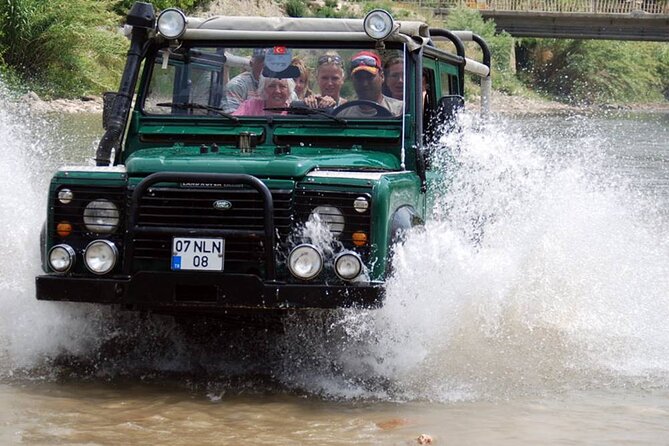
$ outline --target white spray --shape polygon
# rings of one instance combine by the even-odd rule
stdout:
[[[405,243],[395,249],[395,273],[388,283],[385,307],[372,311],[349,310],[288,319],[284,336],[256,332],[254,343],[241,338],[198,346],[197,361],[210,373],[268,373],[276,382],[297,390],[344,398],[423,399],[448,400],[558,391],[565,388],[650,382],[665,386],[669,366],[669,258],[668,223],[657,196],[631,187],[627,178],[610,169],[602,136],[582,118],[571,118],[570,129],[583,129],[568,135],[572,143],[558,149],[565,134],[546,132],[542,138],[499,118],[481,130],[465,116],[459,132],[442,141],[443,148],[434,155],[444,189],[426,226],[410,233]],[[45,360],[63,354],[94,357],[103,343],[112,338],[150,339],[134,350],[123,369],[188,371],[194,358],[194,345],[183,343],[167,329],[154,329],[151,321],[138,325],[136,318],[126,324],[106,309],[86,305],[39,302],[34,299],[34,276],[40,273],[38,235],[45,216],[45,199],[50,172],[67,158],[46,121],[29,116],[2,93],[0,111],[0,196],[5,209],[0,215],[3,236],[0,240],[0,288],[3,310],[0,320],[1,375],[41,366]],[[311,227],[312,236],[323,232]]]

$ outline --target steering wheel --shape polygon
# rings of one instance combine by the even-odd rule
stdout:
[[[367,100],[352,100],[335,108],[332,112],[332,116],[336,116],[343,111],[349,108],[356,106],[367,106],[375,109],[377,113],[376,113],[375,117],[392,117],[393,115],[390,110],[379,104],[373,101]]]

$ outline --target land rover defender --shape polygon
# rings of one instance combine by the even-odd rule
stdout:
[[[395,21],[386,11],[374,10],[363,19],[231,17],[193,18],[171,8],[156,15],[151,4],[137,2],[126,17],[130,48],[118,92],[105,95],[104,133],[96,153],[95,166],[67,166],[58,170],[50,183],[47,216],[41,238],[43,275],[36,277],[36,299],[116,305],[124,309],[169,314],[224,315],[233,310],[260,311],[358,306],[372,308],[382,305],[392,245],[404,231],[425,221],[429,170],[426,145],[439,134],[439,125],[462,106],[466,72],[480,76],[485,100],[490,83],[490,56],[484,41],[474,34],[430,28],[421,22]],[[464,40],[473,40],[484,50],[482,64],[465,57]],[[298,60],[312,77],[306,96],[294,87],[301,73]],[[390,79],[403,84],[398,93],[387,88]],[[393,59],[399,67],[391,75],[385,63]],[[450,41],[448,52],[434,42]]]

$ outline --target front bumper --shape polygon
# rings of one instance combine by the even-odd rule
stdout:
[[[271,281],[263,282],[258,276],[243,274],[216,274],[181,272],[140,272],[131,276],[108,278],[87,278],[58,275],[41,275],[36,278],[36,295],[39,300],[85,302],[104,304],[119,304],[131,309],[144,310],[167,313],[204,313],[208,314],[223,313],[229,309],[295,309],[318,308],[327,309],[351,307],[377,308],[382,305],[384,285],[378,282],[358,285],[293,284]]]

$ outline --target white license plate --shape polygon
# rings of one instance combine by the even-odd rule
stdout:
[[[221,238],[186,238],[174,237],[172,245],[172,255],[171,270],[178,270],[222,271],[224,263],[225,240]]]

